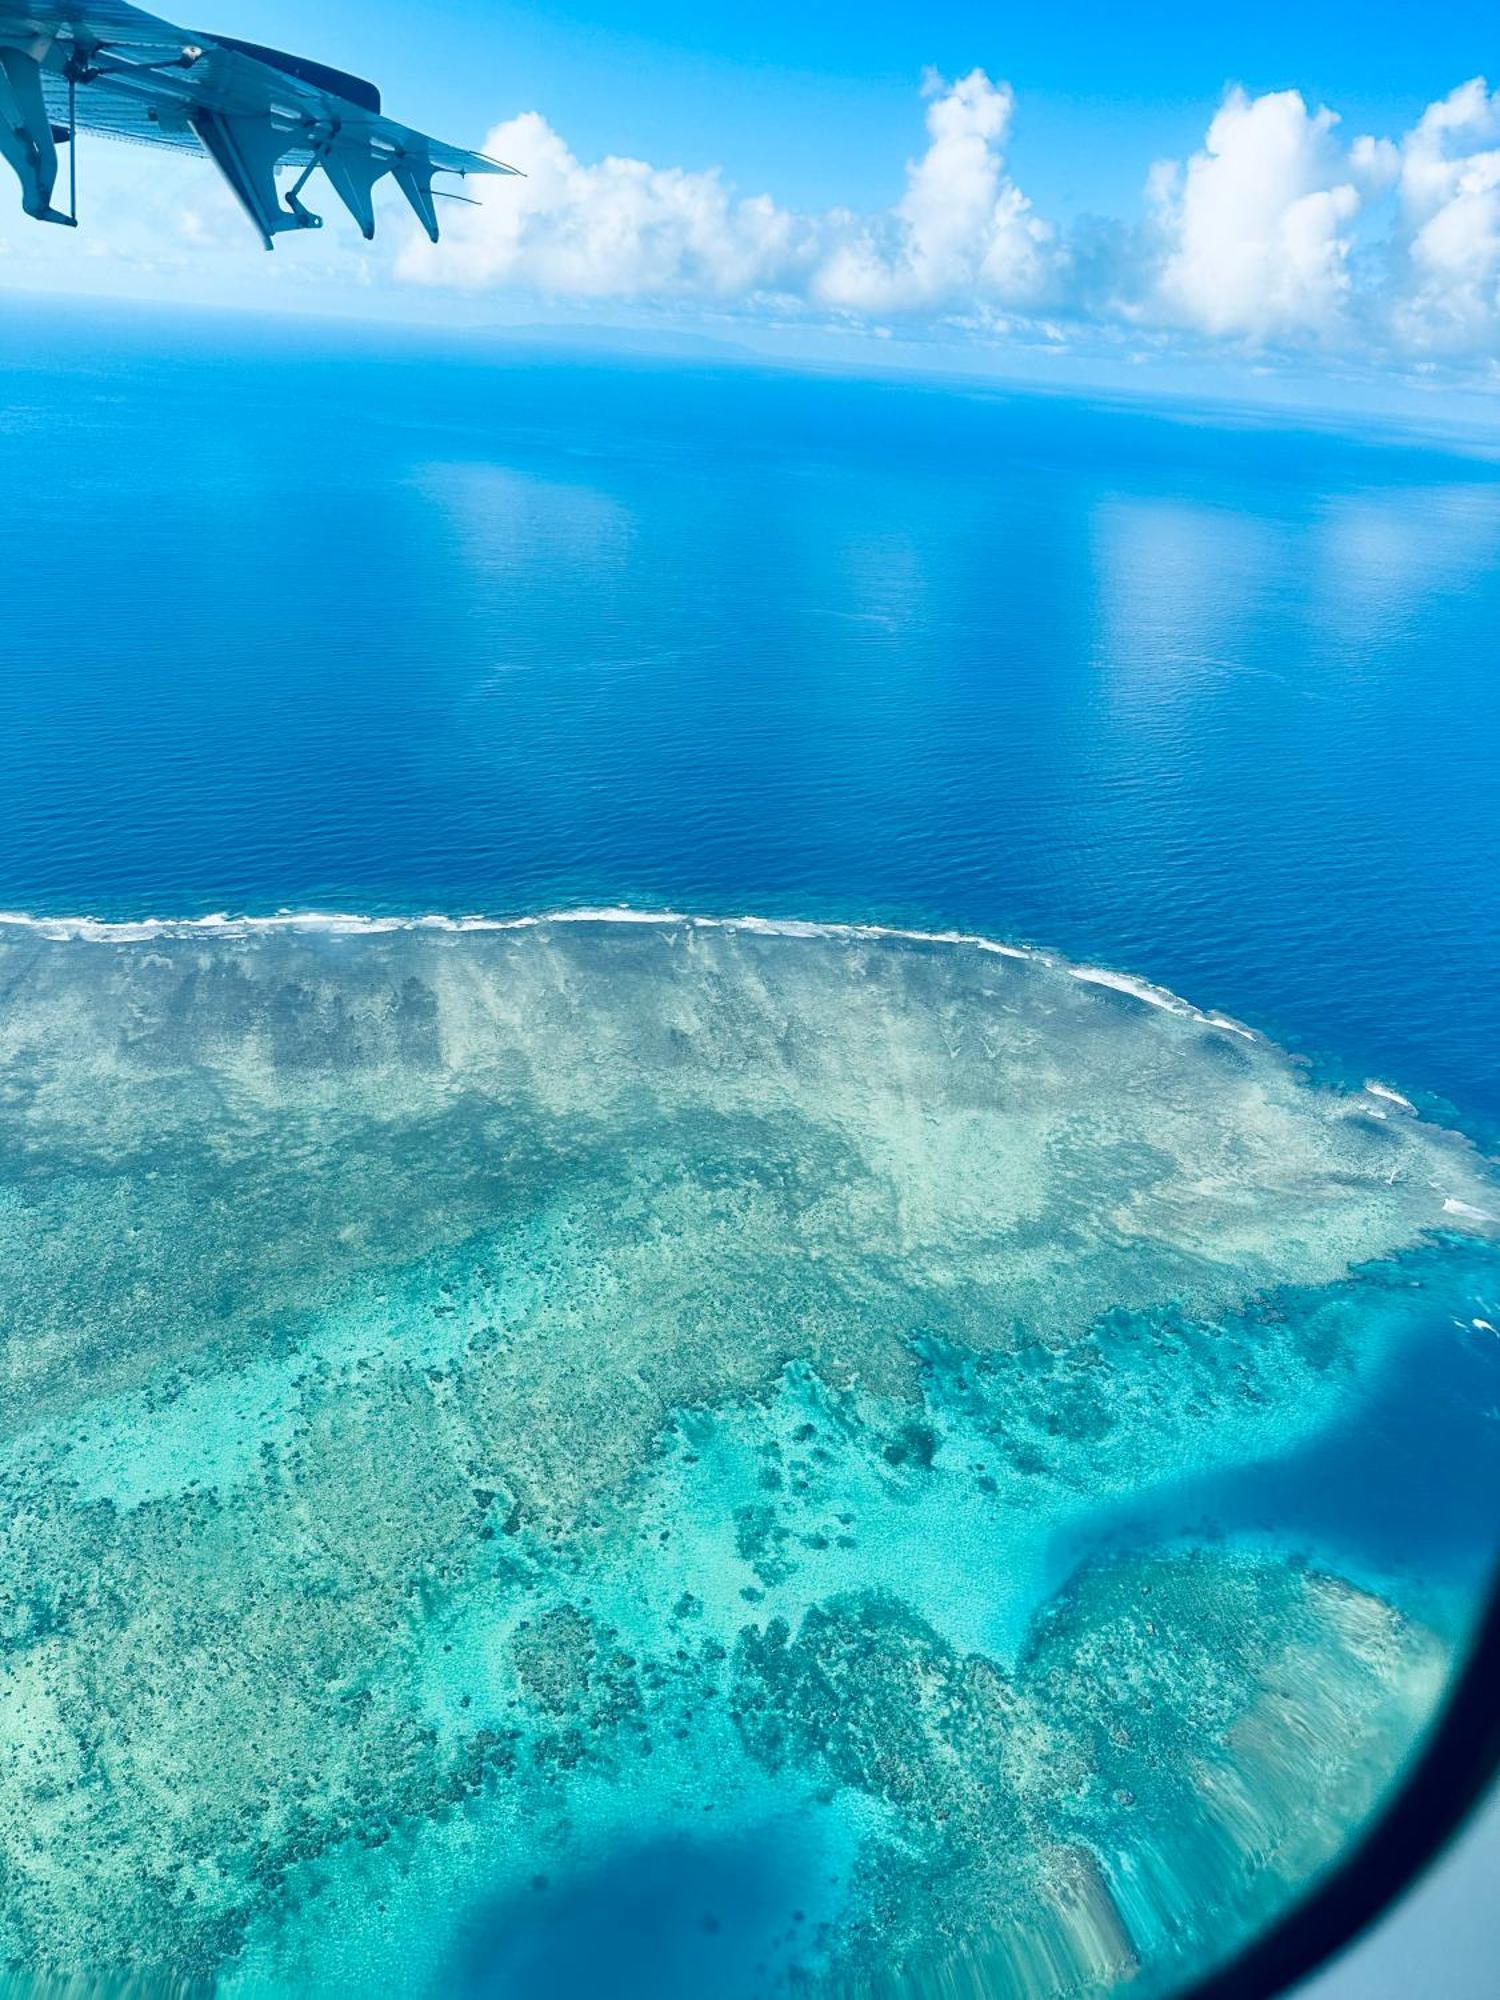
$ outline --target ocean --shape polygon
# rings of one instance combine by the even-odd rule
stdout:
[[[903,383],[583,358],[269,321],[69,318],[15,307],[0,333],[6,387],[0,454],[26,560],[8,605],[0,718],[0,902],[22,910],[128,916],[308,909],[509,913],[605,904],[966,929],[1126,969],[1247,1020],[1287,1045],[1445,1100],[1463,1119],[1500,1120],[1500,459],[1420,437],[1285,425],[1264,417]]]
[[[214,1995],[699,1996],[1171,1993],[1286,1907],[1388,1795],[1458,1666],[1500,1542],[1500,694],[1500,459],[1470,438],[929,383],[548,352],[513,341],[206,317],[82,322],[32,307],[0,325],[0,444],[17,548],[0,703],[0,1705],[17,1752],[0,1775],[0,1980]]]

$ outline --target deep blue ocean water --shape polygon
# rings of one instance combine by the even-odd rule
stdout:
[[[0,329],[0,463],[15,522],[0,696],[0,908],[123,915],[313,908],[508,912],[602,902],[963,927],[1134,970],[1335,1063],[1447,1102],[1472,1126],[1500,1121],[1500,464],[1454,443],[1200,411],[709,367],[550,356],[474,335],[462,343],[217,318],[104,322],[13,310]]]

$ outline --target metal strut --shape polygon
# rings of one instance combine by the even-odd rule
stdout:
[[[67,107],[68,121],[65,135],[60,128],[54,128],[55,139],[68,145],[69,203],[68,223],[76,227],[79,221],[77,153],[78,149],[78,90],[80,84],[91,83],[107,72],[100,68],[101,59],[105,59],[105,45],[94,41],[79,43],[76,33],[71,41],[68,59],[61,69],[67,85]]]
[[[325,164],[338,130],[337,126],[314,147],[310,159],[285,196],[285,204],[288,211],[297,218],[299,225],[307,227],[321,227],[321,219],[312,214],[300,200],[301,194],[315,170]]]

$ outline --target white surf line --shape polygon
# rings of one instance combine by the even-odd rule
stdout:
[[[1074,965],[1067,968],[1076,980],[1123,993],[1164,1011],[1176,1014],[1195,1015],[1197,1011],[1168,991],[1131,975],[1089,965]]]
[[[643,910],[628,906],[580,906],[502,917],[478,914],[367,915],[347,912],[285,911],[267,915],[231,915],[223,912],[188,918],[105,919],[86,915],[41,915],[0,911],[0,927],[20,929],[57,941],[136,942],[163,939],[205,937],[229,939],[279,933],[370,935],[428,931],[446,933],[505,932],[565,924],[635,925],[738,932],[809,939],[890,940],[963,946],[1045,966],[1072,970],[1066,962],[1040,950],[957,930],[927,931],[871,923],[772,918],[757,915],[711,916],[672,910]]]
[[[757,915],[717,916],[618,905],[575,907],[501,917],[478,914],[367,915],[343,912],[285,911],[259,916],[214,913],[194,918],[101,919],[89,916],[44,916],[0,911],[0,929],[20,929],[56,942],[136,943],[177,939],[232,940],[279,934],[371,936],[421,932],[453,935],[523,931],[554,925],[627,925],[838,941],[889,941],[968,948],[1062,973],[1084,984],[1119,992],[1160,1010],[1271,1049],[1278,1047],[1252,1028],[1217,1010],[1201,1010],[1171,991],[1135,975],[1071,961],[1037,947],[1019,946],[961,930],[930,931],[865,922],[772,918]],[[1500,1218],[1446,1193],[1442,1211],[1466,1221],[1500,1227]],[[1420,1119],[1418,1106],[1392,1086],[1369,1079],[1361,1094],[1387,1101]],[[1360,1096],[1349,1093],[1345,1101],[1356,1105]]]
[[[1363,1086],[1366,1094],[1390,1103],[1406,1111],[1416,1113],[1417,1106],[1407,1097],[1392,1087],[1375,1080],[1367,1080]]]
[[[931,931],[865,922],[776,918],[754,915],[714,916],[622,906],[584,906],[502,917],[479,914],[366,915],[346,912],[285,911],[259,916],[214,913],[194,918],[103,919],[90,916],[46,916],[0,911],[0,928],[23,929],[52,940],[129,943],[195,938],[235,939],[278,933],[353,936],[425,931],[442,933],[507,932],[561,924],[621,924],[734,932],[793,938],[940,944],[977,950],[1064,973],[1080,982],[1118,992],[1157,1009],[1257,1044],[1266,1040],[1254,1030],[1219,1010],[1198,1008],[1167,989],[1132,974],[1072,961],[1039,948],[1020,946],[958,929]],[[1409,1101],[1384,1085],[1369,1088],[1414,1111]]]
[[[562,924],[622,924],[734,932],[791,938],[940,944],[968,948],[1062,972],[1084,983],[1110,988],[1164,1011],[1255,1041],[1263,1040],[1255,1031],[1217,1010],[1200,1010],[1168,990],[1131,974],[1072,962],[1039,948],[1020,946],[958,929],[931,931],[865,922],[763,917],[758,915],[710,916],[671,910],[641,910],[624,905],[565,908],[512,916],[426,914],[385,916],[315,911],[233,916],[222,912],[191,918],[103,919],[85,915],[49,916],[0,911],[0,927],[23,929],[52,940],[128,943],[191,938],[237,939],[266,934],[376,935],[426,931],[445,933],[504,932]]]

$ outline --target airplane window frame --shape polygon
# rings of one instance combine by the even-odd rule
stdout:
[[[1498,1576],[1463,1667],[1436,1718],[1411,1770],[1356,1843],[1282,1919],[1255,1938],[1231,1961],[1185,1992],[1181,2000],[1268,2000],[1294,1991],[1393,1909],[1397,1902],[1440,1857],[1488,1793],[1500,1770],[1500,1580]]]

